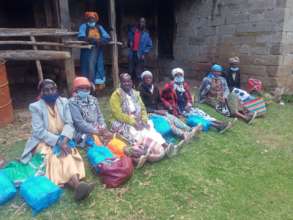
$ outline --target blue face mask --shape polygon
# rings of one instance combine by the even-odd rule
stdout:
[[[96,26],[96,22],[88,22],[88,24],[87,22],[88,26],[92,28]]]
[[[59,94],[57,93],[53,95],[43,95],[42,98],[47,104],[55,104],[56,101],[59,96]]]
[[[88,90],[79,90],[78,89],[77,94],[81,99],[84,99],[90,95],[90,91]]]
[[[179,83],[177,84],[182,83],[184,82],[184,77],[182,76],[176,76],[174,79],[175,83]]]

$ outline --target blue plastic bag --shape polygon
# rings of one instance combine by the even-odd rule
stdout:
[[[196,115],[188,115],[186,118],[186,124],[190,126],[190,127],[194,127],[200,125],[203,127],[203,131],[208,131],[211,125],[211,121],[207,120],[200,116]]]
[[[170,125],[168,121],[162,116],[155,114],[153,114],[149,117],[152,122],[153,122],[155,130],[160,133],[163,137],[167,136],[172,135],[172,130]]]
[[[23,183],[21,184],[20,189],[20,194],[21,196],[25,201],[32,209],[33,216],[37,214],[46,208],[47,208],[58,201],[63,191],[62,192],[61,188],[56,185],[45,176],[35,176],[28,179]]]
[[[95,169],[96,173],[99,173],[99,168],[97,165],[109,159],[115,158],[115,157],[111,151],[107,147],[103,146],[98,146],[94,144],[92,146],[88,148],[87,155],[89,162],[94,169]]]
[[[4,173],[0,172],[0,205],[2,205],[4,204],[13,198],[16,194],[16,190],[13,184]]]

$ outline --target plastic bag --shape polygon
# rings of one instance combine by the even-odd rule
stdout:
[[[103,146],[99,146],[93,145],[92,147],[88,148],[87,155],[89,162],[94,169],[95,169],[96,173],[99,173],[99,168],[97,165],[101,163],[107,159],[115,158],[114,157],[114,156],[110,150],[107,147]]]
[[[188,115],[186,119],[186,124],[192,127],[194,127],[200,125],[203,127],[203,131],[208,131],[210,126],[211,126],[211,122],[208,120],[207,120],[200,116],[194,115]]]
[[[31,160],[28,164],[24,164],[18,161],[12,161],[6,165],[4,169],[2,170],[4,174],[8,177],[8,179],[12,182],[17,186],[19,185],[27,179],[33,176],[38,172],[38,174],[44,174],[45,170],[45,168],[43,162],[43,158],[41,154],[35,154]]]
[[[0,205],[2,205],[4,204],[13,198],[16,194],[16,190],[13,184],[8,178],[1,170],[0,172]]]
[[[124,152],[124,148],[128,146],[127,145],[124,141],[119,138],[115,136],[114,137],[107,145],[108,147],[112,152],[114,154],[118,157],[120,158],[121,157],[125,156]]]
[[[106,185],[107,188],[115,188],[120,186],[130,179],[133,173],[134,168],[133,166],[132,159],[126,156],[121,158],[112,160],[112,161],[107,160],[105,163],[102,163],[98,165],[100,169],[100,174],[99,174],[101,182]]]
[[[20,187],[20,194],[21,196],[25,201],[32,209],[33,215],[37,214],[46,208],[47,208],[58,201],[63,191],[46,177],[44,176],[34,176],[25,181]]]
[[[168,121],[162,116],[155,114],[151,114],[149,118],[153,122],[155,130],[160,133],[163,137],[172,135],[172,130],[170,125]]]

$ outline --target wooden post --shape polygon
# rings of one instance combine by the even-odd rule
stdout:
[[[70,95],[72,91],[72,84],[74,80],[75,76],[75,69],[74,62],[73,58],[68,59],[64,60],[64,69],[66,77],[67,87],[68,91],[68,95]]]
[[[119,74],[118,55],[118,47],[117,42],[116,23],[116,17],[115,4],[115,0],[111,0],[109,1],[110,7],[110,25],[112,30],[111,33],[112,39],[114,42],[112,46],[112,74],[114,86],[116,89],[119,85]]]
[[[36,60],[35,62],[37,70],[38,76],[39,81],[42,81],[44,79],[43,74],[43,72],[40,60]],[[30,38],[32,42],[36,42],[36,40],[34,36],[30,36]],[[33,45],[33,50],[37,51],[38,50],[36,45]]]
[[[60,27],[69,30],[71,29],[70,16],[70,14],[68,0],[58,0],[59,2],[59,8],[60,22],[59,20],[60,24]]]
[[[69,94],[71,94],[72,88],[72,84],[75,77],[75,71],[74,58],[72,54],[72,50],[70,49],[67,50],[70,52],[71,56],[70,58],[65,60],[64,63],[64,70],[66,78],[67,83],[67,87]],[[59,3],[60,27],[63,28],[67,29],[68,31],[71,30],[70,15],[68,0],[58,0]],[[68,38],[64,38],[63,41],[64,42],[65,40],[69,40]]]

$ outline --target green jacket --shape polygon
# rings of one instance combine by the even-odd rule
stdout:
[[[122,106],[121,96],[119,90],[121,89],[116,89],[112,94],[110,100],[110,104],[112,115],[112,120],[117,120],[133,126],[136,124],[136,121],[134,117],[127,114],[122,111],[121,104]],[[141,113],[142,121],[147,124],[148,118],[146,110],[146,109],[142,101],[138,91],[134,91],[134,93],[138,98],[139,102],[141,106]]]

